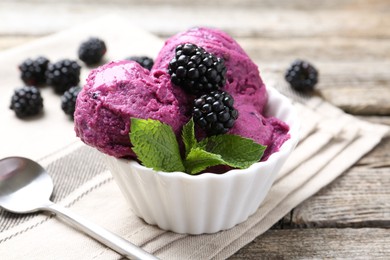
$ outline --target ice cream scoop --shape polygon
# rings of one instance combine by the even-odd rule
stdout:
[[[129,137],[130,121],[130,117],[155,119],[170,124],[177,134],[189,117],[187,99],[180,89],[175,89],[169,83],[167,78],[159,78],[151,75],[148,70],[141,67],[138,63],[131,61],[120,61],[118,62],[112,62],[98,68],[91,73],[87,79],[87,83],[79,94],[74,115],[75,121],[75,129],[78,136],[86,143],[97,148],[103,152],[116,157],[130,157],[135,158],[135,155],[131,149]]]

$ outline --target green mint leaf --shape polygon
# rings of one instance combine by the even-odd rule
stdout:
[[[182,132],[182,139],[185,146],[185,156],[188,157],[186,156],[190,153],[191,149],[197,145],[197,141],[195,137],[194,124],[193,118],[191,118],[188,123],[184,125]]]
[[[204,150],[198,147],[194,148],[192,148],[189,153],[184,162],[186,170],[187,173],[191,174],[195,174],[200,172],[204,170],[208,167],[213,166],[224,164],[226,164],[226,162],[222,159],[220,155],[211,153]]]
[[[176,137],[171,127],[156,120],[131,118],[131,124],[130,139],[133,145],[133,151],[135,152],[142,164],[153,169],[167,172],[180,171],[184,171],[190,174],[196,174],[212,166],[221,165],[227,165],[236,168],[246,168],[260,160],[266,147],[256,143],[253,140],[235,135],[220,135],[209,137],[198,143],[195,136],[194,123],[192,118],[183,128],[182,133],[182,137],[185,148],[186,159],[183,161],[180,154],[179,146],[177,142]]]
[[[181,157],[176,137],[172,129],[169,125],[164,124],[157,120],[131,118],[130,140],[133,145],[132,149],[144,166],[157,170],[166,172],[181,171],[185,170]]]
[[[261,158],[266,148],[267,147],[256,143],[251,139],[242,137],[237,135],[226,134],[224,135],[218,135],[209,137],[203,140],[199,143],[199,147],[201,147],[208,152],[213,154],[217,154],[221,156],[222,160],[226,162],[226,164],[232,167],[242,169],[247,168],[254,163],[258,162]]]

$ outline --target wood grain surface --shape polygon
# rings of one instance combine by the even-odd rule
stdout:
[[[330,228],[312,228],[310,229],[296,229],[270,230],[261,236],[257,238],[244,249],[230,258],[235,260],[242,259],[363,259],[388,259],[390,252],[388,245],[388,240],[389,230],[379,228],[346,228],[342,229]]]
[[[294,1],[240,0],[211,1],[205,0],[189,1],[171,0],[167,1],[151,0],[144,1],[124,0],[105,1],[101,0],[63,1],[37,0],[1,0],[0,5],[0,50],[11,48],[91,19],[110,13],[128,17],[136,25],[164,38],[193,26],[204,25],[218,27],[230,33],[242,46],[259,66],[264,80],[283,80],[284,71],[295,58],[303,58],[313,63],[321,73],[316,93],[331,103],[364,120],[390,125],[390,2],[386,0],[336,0],[322,1],[298,0]],[[238,251],[231,259],[312,259],[316,258],[379,259],[390,259],[390,135],[381,144],[331,184],[296,208],[269,231]]]

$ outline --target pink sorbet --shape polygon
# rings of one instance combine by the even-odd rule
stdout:
[[[88,77],[86,85],[78,95],[74,117],[76,135],[87,144],[94,147],[107,154],[117,157],[136,158],[129,139],[130,117],[157,119],[171,126],[179,139],[182,126],[190,119],[194,96],[187,94],[180,88],[171,83],[168,71],[168,65],[174,56],[176,46],[183,43],[192,43],[219,57],[224,58],[227,69],[225,90],[235,99],[234,107],[239,111],[239,116],[233,127],[228,133],[240,135],[249,138],[267,147],[262,160],[266,160],[272,153],[276,152],[279,148],[289,137],[287,124],[273,117],[264,117],[264,110],[268,100],[266,88],[261,78],[257,67],[239,45],[227,34],[219,30],[207,28],[196,28],[177,34],[166,41],[156,60],[154,65],[150,72],[134,62],[128,61],[111,62],[92,71]],[[201,132],[197,131],[199,137]]]

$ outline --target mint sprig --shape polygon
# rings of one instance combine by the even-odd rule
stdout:
[[[218,135],[207,138],[200,142],[199,146],[210,153],[220,155],[222,159],[226,162],[225,164],[235,168],[241,168],[239,169],[247,168],[254,163],[260,160],[267,146],[263,146],[256,143],[251,139],[242,137],[237,135],[226,134],[224,135]]]
[[[202,149],[202,148],[197,147],[192,149],[191,150],[187,157],[185,158],[184,163],[186,170],[187,173],[191,174],[195,174],[200,172],[211,166],[221,165],[228,164],[222,159],[221,155],[208,152]]]
[[[197,141],[195,136],[194,123],[193,119],[191,118],[188,123],[183,126],[182,133],[182,139],[185,146],[185,156],[187,157],[191,150],[191,149],[197,145]]]
[[[168,172],[179,171],[185,172],[189,174],[196,174],[212,166],[221,165],[227,165],[234,168],[244,169],[261,159],[266,148],[267,147],[256,143],[253,140],[236,135],[227,134],[208,137],[198,142],[195,136],[194,123],[192,118],[188,123],[184,125],[182,132],[182,139],[185,149],[185,154],[183,159],[181,156],[178,143],[175,135],[171,127],[157,120],[131,118],[130,140],[133,145],[133,150],[136,154],[144,166],[151,168],[155,170]]]
[[[176,137],[171,127],[156,120],[146,119],[148,120],[132,118],[131,119],[130,140],[133,145],[132,149],[136,154],[139,160],[147,167],[153,168],[154,170],[171,172],[176,171],[185,171]]]

